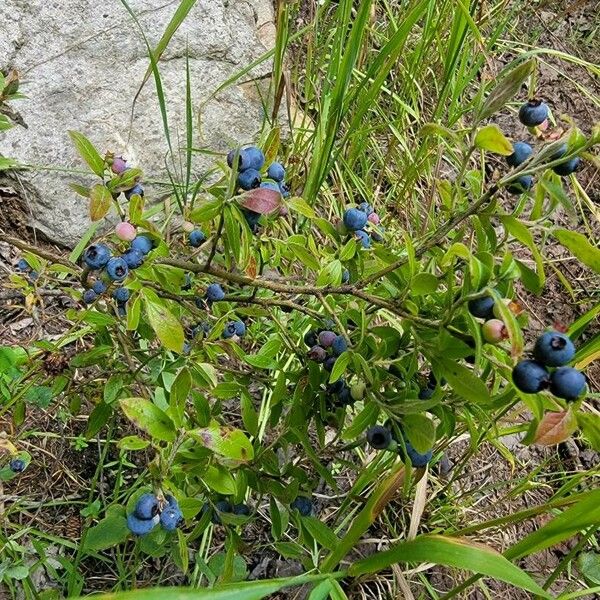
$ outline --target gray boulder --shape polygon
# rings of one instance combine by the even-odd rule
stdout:
[[[100,2],[93,0],[1,0],[0,5],[0,67],[15,67],[21,74],[21,90],[28,98],[14,103],[27,127],[19,126],[0,134],[0,154],[31,165],[78,170],[86,169],[70,141],[67,130],[78,130],[90,139],[102,154],[109,150],[122,155],[145,171],[145,188],[150,201],[163,193],[159,183],[168,181],[164,163],[167,149],[153,78],[149,79],[138,98],[132,118],[132,101],[149,64],[147,49],[137,27],[119,0]],[[271,0],[199,0],[171,41],[159,64],[167,102],[172,143],[176,148],[185,146],[185,62],[189,54],[195,115],[202,123],[201,136],[197,127],[193,146],[223,153],[234,145],[254,141],[263,120],[262,94],[267,88],[271,65],[267,61],[213,99],[210,94],[227,79],[255,60],[274,44],[273,10]],[[69,181],[88,185],[97,181],[93,176],[50,170],[22,172],[11,187],[22,190],[22,205],[32,227],[57,243],[73,247],[89,225],[87,200],[70,189]],[[156,45],[181,0],[129,0],[152,47]],[[215,160],[198,152],[194,158],[194,172],[200,174]]]

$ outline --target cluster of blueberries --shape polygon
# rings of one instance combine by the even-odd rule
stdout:
[[[468,310],[472,315],[485,321],[482,326],[482,335],[485,341],[491,344],[497,344],[508,338],[508,332],[504,323],[500,318],[501,315],[496,302],[491,296],[486,296],[476,299],[470,300],[468,304]],[[509,307],[512,310],[517,310],[516,305],[510,302]]]
[[[149,534],[159,522],[163,529],[170,532],[175,531],[179,525],[183,524],[183,515],[175,498],[170,495],[165,495],[165,502],[161,503],[157,497],[150,493],[145,493],[138,499],[133,512],[127,516],[127,525],[129,529],[134,535],[141,536]]]
[[[533,100],[525,103],[519,109],[519,120],[528,127],[538,127],[545,130],[548,126],[549,108],[547,104],[539,100]],[[532,156],[533,152],[531,145],[522,141],[513,143],[513,153],[506,158],[508,165],[512,167],[518,167]],[[561,177],[565,177],[575,172],[580,166],[581,162],[579,157],[573,157],[553,167],[553,171]],[[523,175],[507,188],[510,193],[519,194],[532,188],[534,181],[532,175]],[[560,159],[566,154],[568,148],[565,142],[550,159],[552,161]]]
[[[26,274],[30,282],[33,282],[37,280],[39,275],[36,271],[33,270],[29,264],[25,259],[21,258],[17,263],[15,270],[22,273]]]
[[[566,366],[575,357],[575,348],[569,337],[563,333],[556,331],[549,331],[544,333],[536,340],[533,351],[534,360],[521,360],[513,369],[512,376],[515,386],[524,393],[537,393],[548,388],[553,395],[568,401],[574,401],[582,395],[586,388],[586,376],[578,370],[572,367]]]
[[[376,425],[368,429],[366,433],[367,440],[370,446],[377,450],[382,450],[397,451],[399,455],[407,457],[410,461],[413,467],[418,468],[424,467],[431,461],[433,454],[432,450],[429,450],[424,454],[419,453],[406,438],[403,434],[401,440],[389,421],[384,425]]]
[[[362,202],[356,207],[346,209],[343,215],[343,223],[346,229],[352,232],[361,244],[363,248],[370,248],[372,240],[380,243],[383,239],[384,228],[380,226],[380,218],[371,205],[367,202]]]
[[[143,264],[146,256],[154,247],[153,239],[144,235],[136,235],[131,240],[130,246],[121,256],[113,256],[111,250],[106,244],[100,243],[92,244],[84,251],[83,260],[87,268],[93,271],[100,272],[91,287],[84,292],[83,299],[86,304],[91,304],[102,294],[106,292],[110,283],[122,283],[130,271],[139,267]],[[125,305],[131,295],[127,288],[121,286],[114,288],[113,297],[117,302],[120,314],[125,311]],[[135,235],[135,229],[128,223],[122,223],[117,226],[117,235],[122,239],[128,239],[122,237],[122,233],[126,228],[129,233],[129,228],[120,227],[124,225],[132,227]]]
[[[289,195],[289,189],[285,182],[285,176],[286,172],[284,166],[278,162],[271,163],[263,174],[266,160],[263,151],[255,145],[230,151],[227,156],[227,162],[230,168],[236,167],[238,175],[237,182],[239,188],[245,191],[260,188],[267,189],[277,192],[286,199]],[[254,233],[258,232],[260,213],[244,208],[243,213],[250,228]]]

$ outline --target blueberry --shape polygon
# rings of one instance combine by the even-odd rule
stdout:
[[[339,394],[346,386],[345,380],[341,378],[327,386],[327,392],[330,394]]]
[[[243,503],[238,503],[240,504],[236,504],[233,508],[233,514],[243,516],[249,516],[251,513],[250,509],[247,505]]]
[[[25,259],[21,258],[18,262],[16,266],[16,270],[22,272],[26,272],[30,270],[31,268],[27,261]]]
[[[29,274],[28,278],[30,282],[36,281],[39,277],[39,274],[35,271],[31,271]]]
[[[165,494],[165,499],[170,507],[179,509],[179,505],[177,499],[173,496],[169,494]]]
[[[519,390],[525,393],[537,393],[548,387],[549,381],[549,374],[545,367],[536,361],[530,360],[522,360],[513,369],[512,374],[512,378],[515,385]]]
[[[350,281],[350,273],[348,269],[343,269],[342,274],[342,284],[348,284]]]
[[[217,512],[213,515],[212,519],[211,519],[214,524],[220,524],[221,520],[218,513],[232,513],[233,509],[232,505],[227,500],[221,500],[216,503],[215,506]]]
[[[584,391],[586,387],[586,379],[585,375],[576,369],[569,367],[561,367],[552,373],[550,380],[550,389],[551,393],[560,398],[571,401],[577,399]]]
[[[474,316],[478,318],[486,319],[494,318],[493,309],[495,301],[492,297],[488,296],[483,297],[471,300],[468,303],[468,309],[470,313]]]
[[[92,289],[95,293],[99,295],[104,293],[107,289],[107,285],[102,280],[98,280],[93,283]]]
[[[567,143],[563,143],[554,153],[550,158],[550,162],[551,161],[557,160],[561,158],[567,153],[568,147]]]
[[[310,330],[305,334],[303,339],[305,344],[310,348],[318,344],[318,335],[317,331],[313,330]]]
[[[370,236],[373,241],[378,242],[382,242],[384,238],[383,237],[382,233],[385,229],[381,227],[378,228],[371,228],[370,231]]]
[[[143,264],[145,256],[142,252],[134,248],[130,248],[121,256],[129,269],[134,269],[138,268]]]
[[[157,497],[150,493],[144,493],[138,500],[135,506],[134,512],[134,516],[139,519],[144,520],[152,519],[159,511],[159,505]]]
[[[235,334],[239,336],[240,337],[244,336],[246,332],[246,326],[244,322],[240,320],[238,320],[234,322],[234,324]]]
[[[355,231],[360,230],[366,225],[367,221],[367,216],[364,212],[359,209],[355,208],[350,208],[345,211],[343,217],[343,222],[346,227],[350,230]]]
[[[561,177],[565,177],[577,171],[581,163],[580,158],[578,157],[574,157],[565,162],[560,164],[553,167],[553,171]]]
[[[185,355],[189,355],[189,354],[191,350],[191,346],[188,342],[184,342],[182,349],[182,354]]]
[[[232,320],[231,322],[228,322],[225,326],[222,334],[224,339],[228,339],[236,335],[236,329],[235,324]]]
[[[200,229],[194,229],[189,235],[189,242],[192,247],[200,247],[206,239],[204,232]]]
[[[572,342],[568,336],[562,333],[554,331],[550,331],[541,335],[536,341],[533,352],[535,359],[540,363],[547,366],[554,367],[565,365],[571,361],[575,354],[575,348]]]
[[[19,473],[23,472],[26,466],[26,464],[24,460],[19,458],[15,458],[10,461],[9,466],[10,470],[14,473]]]
[[[143,187],[139,184],[136,184],[135,186],[130,189],[125,191],[124,194],[127,200],[130,200],[133,195],[138,195],[142,197],[144,196],[144,191]]]
[[[183,515],[178,507],[174,507],[170,505],[163,509],[160,515],[160,522],[163,529],[170,532],[176,530],[179,525],[183,522]]]
[[[324,362],[327,356],[326,350],[318,345],[314,345],[309,351],[307,355],[309,359],[313,360],[320,363]]]
[[[519,108],[519,120],[525,125],[529,127],[537,126],[543,123],[549,117],[549,109],[546,103],[539,100],[533,100],[525,103]]]
[[[210,324],[206,322],[202,322],[196,326],[192,329],[192,337],[194,338],[198,336],[198,335],[205,334],[205,335],[209,334],[211,329]]]
[[[273,162],[269,167],[267,172],[267,176],[271,179],[277,182],[283,182],[285,175],[285,170],[281,163],[277,162]]]
[[[331,372],[333,370],[335,363],[337,359],[335,356],[331,356],[326,358],[326,359],[323,363],[323,367],[327,372]]]
[[[406,453],[411,462],[413,467],[417,468],[421,468],[426,466],[431,460],[433,455],[432,450],[427,451],[424,455],[416,451],[409,441],[405,440]]]
[[[117,287],[113,292],[112,297],[119,303],[123,304],[128,301],[130,297],[130,292],[128,288],[122,287]]]
[[[247,222],[251,229],[258,225],[259,220],[261,215],[255,212],[248,209],[242,208],[242,212]]]
[[[127,313],[126,305],[123,303],[118,303],[117,306],[117,313],[119,317],[125,317]]]
[[[111,258],[111,251],[105,244],[99,243],[90,246],[86,249],[83,255],[83,259],[86,265],[91,269],[99,269],[105,266]]]
[[[106,271],[110,279],[114,281],[121,281],[127,277],[129,269],[125,260],[121,257],[112,257],[108,262],[106,266]]]
[[[368,443],[372,448],[380,450],[387,449],[392,441],[392,435],[389,429],[383,426],[378,425],[368,428],[366,435]]]
[[[260,171],[264,165],[265,161],[265,157],[262,151],[258,147],[253,146],[242,149],[240,153],[241,159],[240,169],[245,171],[251,169],[258,171]]]
[[[336,336],[331,345],[332,350],[334,355],[338,356],[347,350],[348,346],[346,340],[343,336]]]
[[[533,185],[534,181],[532,175],[523,175],[519,177],[508,186],[507,187],[507,191],[512,194],[517,195],[521,194],[531,189]]]
[[[149,253],[153,248],[154,246],[152,239],[147,236],[139,235],[131,243],[131,248],[139,251],[145,255]]]
[[[271,182],[262,182],[259,187],[263,189],[268,189],[277,192],[278,194],[280,193],[280,189],[279,184]]]
[[[305,517],[310,516],[313,510],[313,505],[311,499],[307,497],[299,496],[291,503],[290,508],[293,510],[297,510],[301,516]]]
[[[235,150],[231,150],[227,155],[227,163],[230,168],[233,168],[234,159],[236,158],[236,152],[238,156],[237,166],[238,170],[239,171],[243,170],[242,167],[242,158],[241,151]]]
[[[435,388],[432,388],[428,386],[427,387],[421,388],[419,392],[418,397],[419,399],[424,400],[432,398],[433,394],[434,394]]]
[[[83,302],[86,304],[91,304],[96,300],[98,296],[96,292],[92,289],[87,289],[83,294]]]
[[[279,182],[279,191],[283,197],[284,198],[288,198],[290,195],[290,190],[289,186],[285,183],[283,182]],[[284,216],[286,215],[281,215]]]
[[[319,341],[319,345],[323,347],[323,348],[327,348],[331,347],[337,336],[334,332],[325,330],[319,333],[318,339]]]
[[[367,201],[360,203],[357,208],[368,216],[373,213],[374,213],[374,209],[373,208]]]
[[[253,169],[249,169],[239,173],[237,182],[239,187],[245,190],[249,190],[254,189],[259,187],[261,182],[261,176],[258,170]]]
[[[145,535],[151,532],[157,523],[158,516],[147,520],[143,520],[138,518],[133,514],[127,515],[127,525],[129,529],[134,535],[141,536]]]
[[[513,153],[505,158],[509,166],[516,167],[523,163],[533,154],[533,150],[531,146],[524,142],[515,142],[513,145]]]
[[[370,238],[368,233],[364,230],[360,230],[355,232],[355,234],[358,239],[361,243],[362,247],[366,249],[371,247],[371,243]]]
[[[343,388],[338,392],[337,397],[337,403],[341,406],[352,405],[355,401],[352,396],[350,387],[344,383]]]
[[[185,276],[184,282],[181,287],[182,291],[187,291],[191,290],[192,286],[192,277],[190,273],[186,273]]]
[[[221,286],[216,283],[212,283],[214,284],[210,284],[206,290],[206,299],[210,302],[214,302],[221,301],[225,298],[225,294]]]

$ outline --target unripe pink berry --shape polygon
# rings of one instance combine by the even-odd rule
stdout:
[[[380,217],[374,212],[373,212],[368,215],[368,221],[375,225],[379,225],[380,223]]]
[[[118,238],[125,241],[132,241],[136,236],[136,229],[131,223],[127,222],[120,222],[116,227],[115,232]]]
[[[287,206],[285,205],[281,205],[279,209],[279,215],[282,217],[284,217],[288,215],[289,214],[289,210]]]
[[[498,319],[490,319],[483,324],[482,329],[482,334],[485,341],[491,344],[496,344],[508,338],[508,332],[503,322]]]
[[[541,124],[537,126],[540,131],[545,131],[547,130],[549,126],[549,122],[548,119],[545,119]]]
[[[115,157],[111,166],[111,168],[112,172],[118,175],[123,173],[126,170],[127,166],[126,161],[121,157]]]

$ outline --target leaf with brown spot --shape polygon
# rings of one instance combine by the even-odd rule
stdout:
[[[209,427],[196,429],[189,432],[191,436],[201,443],[205,447],[221,457],[222,464],[230,466],[237,466],[240,464],[248,462],[254,458],[254,453],[252,445],[244,433],[240,430],[227,426],[223,426],[213,423]]]
[[[104,185],[96,184],[91,188],[89,193],[90,201],[89,207],[90,217],[92,221],[97,221],[103,218],[108,212],[110,208],[112,200],[112,196],[109,190]]]
[[[567,440],[577,428],[577,424],[575,416],[570,409],[566,411],[546,413],[539,424],[534,437],[533,443],[540,445],[554,445]]]
[[[273,190],[264,188],[258,188],[247,192],[243,196],[241,206],[247,209],[260,214],[269,214],[279,209],[281,204],[281,194]]]

